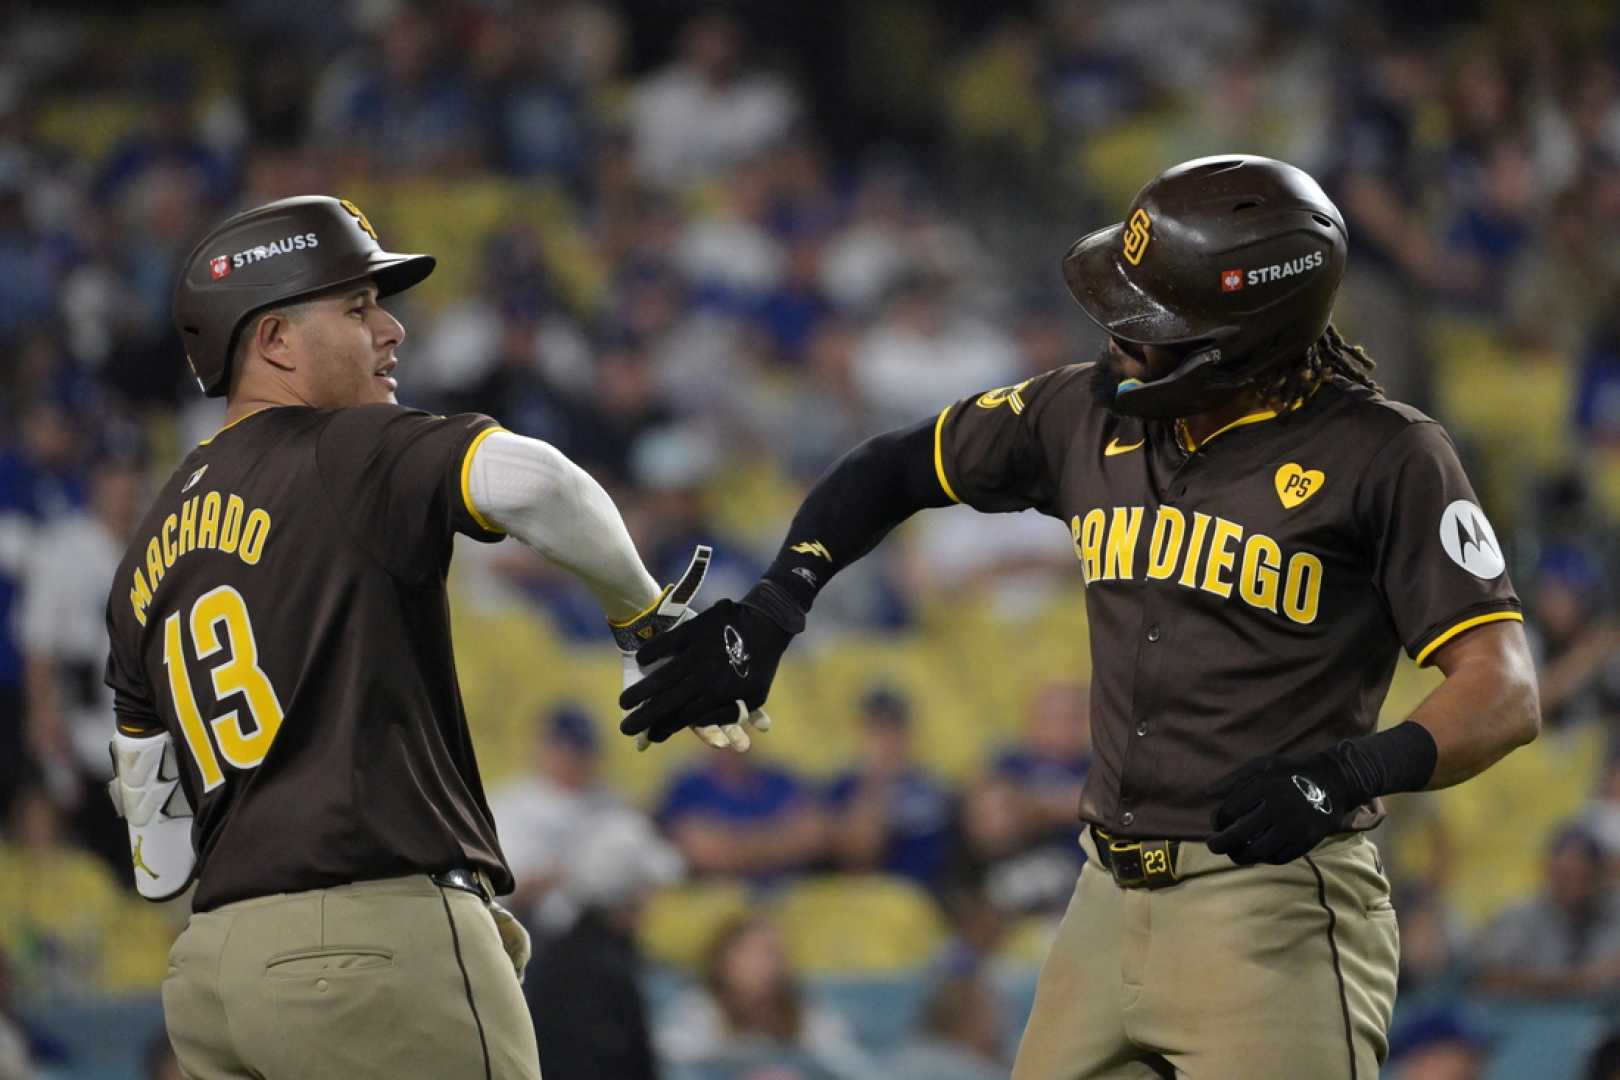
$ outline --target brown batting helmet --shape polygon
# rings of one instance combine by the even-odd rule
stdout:
[[[1067,252],[1062,266],[1069,289],[1090,318],[1107,333],[1125,342],[1178,349],[1184,357],[1173,373],[1150,382],[1128,379],[1121,383],[1114,404],[1119,413],[1156,418],[1186,416],[1218,406],[1272,368],[1303,353],[1325,330],[1346,264],[1348,236],[1343,216],[1314,179],[1296,167],[1266,157],[1224,155],[1187,161],[1160,174],[1138,193],[1124,222],[1083,236]]]
[[[217,397],[226,394],[237,338],[245,322],[258,312],[352,282],[373,279],[381,297],[399,292],[427,278],[437,262],[431,255],[394,253],[383,250],[368,218],[351,202],[327,196],[300,196],[280,200],[234,215],[209,232],[190,254],[176,287],[172,311],[190,366],[205,396]]]

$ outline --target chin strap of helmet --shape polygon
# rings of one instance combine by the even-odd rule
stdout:
[[[1170,373],[1158,379],[1147,381],[1129,378],[1122,380],[1115,392],[1114,410],[1123,415],[1153,420],[1167,420],[1196,415],[1219,407],[1229,402],[1248,387],[1271,366],[1267,364],[1223,363],[1224,356],[1220,346],[1210,346],[1191,353]]]

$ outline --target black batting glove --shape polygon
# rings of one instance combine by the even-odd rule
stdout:
[[[1207,843],[1212,852],[1226,855],[1240,865],[1288,863],[1307,853],[1329,835],[1342,830],[1346,814],[1367,799],[1356,791],[1337,748],[1307,755],[1263,757],[1244,766],[1217,787],[1215,793],[1224,796],[1212,819],[1216,832]]]
[[[622,733],[633,736],[645,733],[650,742],[662,742],[685,727],[738,724],[765,703],[782,655],[793,635],[751,601],[752,592],[741,602],[723,599],[694,618],[659,635],[636,652],[636,661],[648,675],[621,694],[620,706],[628,712],[619,726]]]

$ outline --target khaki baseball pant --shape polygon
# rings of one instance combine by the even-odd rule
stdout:
[[[193,915],[172,949],[162,995],[168,1033],[184,1072],[195,1080],[291,1080],[390,1078],[540,1080],[536,1040],[520,987],[485,903],[472,893],[439,887],[420,875],[251,899]]]
[[[1196,1080],[1294,1080],[1374,1080],[1387,1051],[1387,1034],[1396,993],[1398,933],[1388,885],[1371,842],[1362,834],[1332,836],[1308,855],[1283,866],[1238,867],[1199,843],[1182,843],[1176,862],[1177,884],[1161,889],[1121,888],[1098,863],[1091,835],[1081,833],[1088,860],[1040,975],[1035,1002],[1013,1069],[1012,1080],[1118,1080],[1173,1076]]]

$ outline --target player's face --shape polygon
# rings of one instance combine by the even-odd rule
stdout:
[[[298,327],[303,353],[308,360],[303,373],[306,399],[315,407],[332,408],[396,401],[397,384],[391,373],[397,364],[395,350],[406,336],[401,323],[378,305],[376,287],[367,283],[311,301]]]

